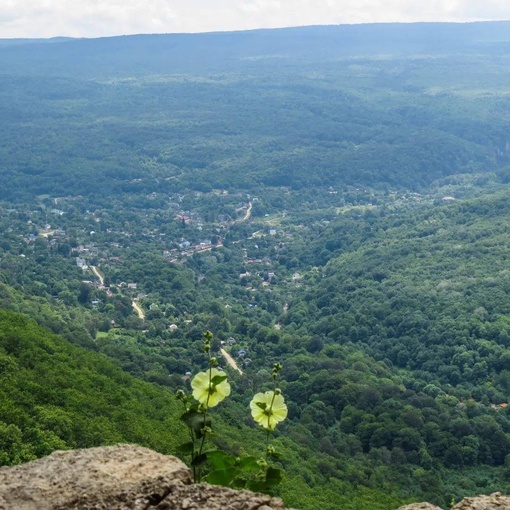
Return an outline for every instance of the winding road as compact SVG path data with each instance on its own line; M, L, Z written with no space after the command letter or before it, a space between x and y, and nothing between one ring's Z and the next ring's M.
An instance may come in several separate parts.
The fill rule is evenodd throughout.
M145 320L145 314L143 310L138 303L133 300L132 302L132 306L135 311L140 319ZM95 276L100 280L101 287L102 286L104 286L104 276L102 275L101 274L96 266L90 266L90 268Z
M252 210L253 206L251 201L250 203L249 201L248 208L245 215L241 221L243 221L243 222L249 219L251 215Z

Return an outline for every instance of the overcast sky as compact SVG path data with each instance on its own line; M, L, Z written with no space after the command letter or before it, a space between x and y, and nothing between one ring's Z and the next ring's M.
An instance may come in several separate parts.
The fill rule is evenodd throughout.
M0 38L69 36L78 37L95 37L113 35L144 33L195 32L325 24L384 22L441 21L510 20L510 0L279 0L0 0Z

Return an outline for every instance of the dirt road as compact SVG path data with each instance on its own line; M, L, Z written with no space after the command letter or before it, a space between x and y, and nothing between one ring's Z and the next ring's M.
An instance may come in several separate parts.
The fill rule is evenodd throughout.
M220 348L220 351L223 356L229 365L233 368L241 374L239 375L243 375L243 373L241 369L237 366L237 364L230 354L222 348Z
M253 206L251 202L249 202L248 208L245 215L241 221L243 221L243 222L249 219L250 218Z
M104 278L99 271L96 266L90 266L91 269L95 276L100 280L100 283L103 287L104 283Z
M145 314L144 312L137 302L133 301L132 302L132 306L138 315L140 319L145 320Z

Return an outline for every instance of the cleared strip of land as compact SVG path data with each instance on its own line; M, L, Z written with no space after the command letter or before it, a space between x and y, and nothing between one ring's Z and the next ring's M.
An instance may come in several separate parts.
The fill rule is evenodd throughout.
M220 348L220 351L223 356L229 365L233 368L241 374L239 375L243 375L243 373L241 369L240 369L235 361L229 353L222 348Z

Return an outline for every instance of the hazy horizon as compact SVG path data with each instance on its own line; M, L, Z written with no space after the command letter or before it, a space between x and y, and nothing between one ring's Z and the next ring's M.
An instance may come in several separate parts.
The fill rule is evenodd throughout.
M510 19L510 4L505 0L488 0L482 5L476 0L431 0L426 4L417 1L395 0L366 0L362 2L351 0L336 1L332 0L245 0L238 1L230 0L155 0L149 4L138 0L111 0L107 3L96 0L71 1L47 0L43 3L33 0L10 0L0 7L0 39L23 38L82 37L90 38L142 34L223 32L322 25L439 22L466 23L480 21L501 21Z

